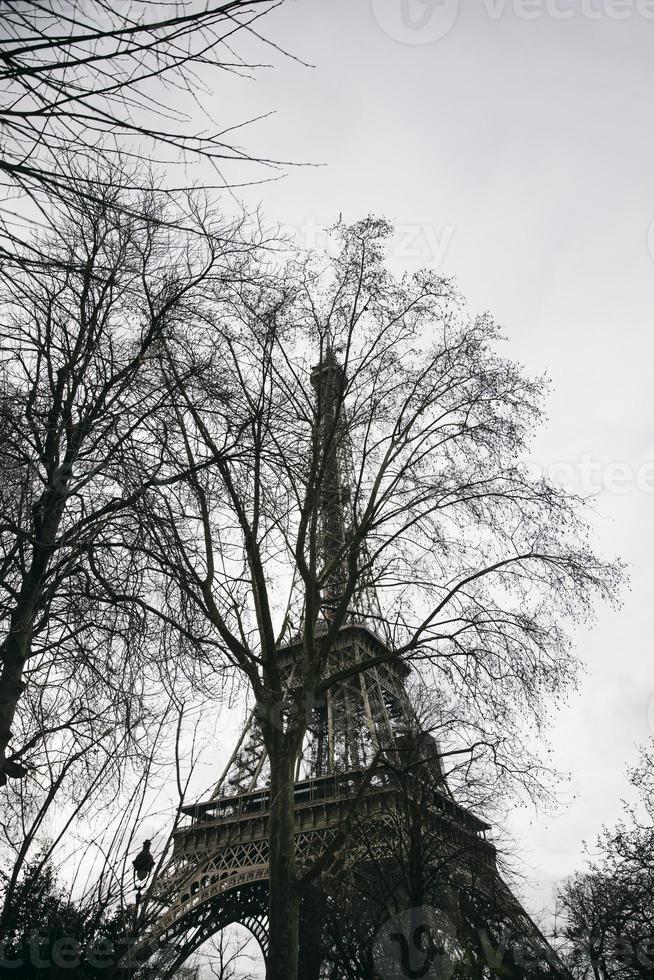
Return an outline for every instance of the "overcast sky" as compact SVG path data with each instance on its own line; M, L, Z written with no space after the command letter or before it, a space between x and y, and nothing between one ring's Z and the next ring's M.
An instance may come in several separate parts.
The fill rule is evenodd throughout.
M650 632L653 586L654 433L650 422L653 374L654 222L654 64L654 3L649 0L508 0L428 0L290 0L265 23L265 34L315 67L260 51L275 64L254 82L227 80L216 93L216 117L230 122L273 109L276 115L255 125L244 138L248 148L274 158L320 165L286 169L285 179L248 192L247 204L261 203L267 219L298 229L301 244L321 244L320 227L342 216L349 222L370 212L386 215L400 228L392 260L398 267L436 264L442 273L455 276L473 311L491 310L509 338L504 352L552 379L549 420L536 445L535 461L586 494L597 491L597 548L607 555L619 554L631 565L632 587L620 612L602 610L596 629L578 634L578 652L588 666L580 691L558 715L553 735L554 765L572 774L556 815L545 818L518 811L509 822L521 842L523 867L530 878L529 903L533 909L551 904L553 884L582 865L583 839L592 842L604 822L615 822L626 790L625 769L654 725L653 679Z

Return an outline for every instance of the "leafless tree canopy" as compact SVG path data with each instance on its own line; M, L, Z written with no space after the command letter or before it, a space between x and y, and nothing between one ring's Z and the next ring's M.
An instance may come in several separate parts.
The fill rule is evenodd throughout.
M222 300L211 329L198 331L183 324L168 334L161 366L176 393L174 411L181 447L180 466L193 468L196 478L147 494L152 545L179 592L175 607L211 623L229 661L246 672L258 698L281 698L275 653L281 638L304 636L305 685L318 693L335 680L325 672L327 651L335 633L350 616L366 617L391 641L396 654L434 671L440 688L464 691L505 729L511 718L530 716L540 724L544 696L563 692L575 673L564 630L565 617L589 615L594 592L613 598L620 571L596 558L586 545L580 503L545 481L532 478L519 460L539 419L543 385L494 352L500 335L488 317L468 318L448 281L426 274L397 282L384 268L382 247L388 228L369 219L344 231L344 252L332 263L315 260L287 269L272 286L240 285ZM347 521L326 550L325 501L332 457L337 458ZM312 367L332 358L342 364L335 415L327 419L312 381Z
M253 691L271 768L271 977L278 963L292 974L295 877L293 860L292 785L311 705L335 682L390 657L410 660L451 706L465 705L485 736L460 747L472 759L484 754L510 772L525 727L541 728L547 701L563 696L575 673L564 622L591 614L593 596L614 598L621 568L600 561L587 546L580 503L546 481L532 478L520 461L540 416L543 384L498 355L499 332L488 316L469 318L449 282L427 272L396 280L384 264L384 242L391 231L384 221L368 219L340 230L343 248L335 260L313 257L293 263L265 285L245 283L223 292L208 330L180 324L167 334L160 364L175 396L171 426L179 440L178 465L192 476L144 494L138 505L149 546L166 581L166 613L188 637L209 630L228 664L245 675ZM394 651L335 671L329 653L341 627L354 619L372 623ZM278 657L279 645L300 637L302 684L289 695Z
M223 175L222 168L233 161L264 163L263 155L252 155L238 145L238 130L249 120L221 121L214 88L223 73L250 73L258 67L237 51L241 42L251 51L253 38L264 51L268 45L260 31L260 18L282 0L222 0L208 4L140 0L136 3L113 3L97 0L1 1L0 8L0 184L4 195L0 243L5 259L13 260L13 243L26 241L22 227L27 217L49 221L48 200L63 198L69 207L80 194L79 179L71 176L67 161L76 157L80 169L89 168L84 194L90 197L101 196L100 182L91 177L101 161L120 153L151 162L201 158L213 164L217 183L260 179L261 172Z
M638 764L630 773L630 781L637 794L636 804L627 806L623 819L613 828L606 828L594 846L588 868L570 877L559 890L559 907L562 914L562 941L572 970L580 980L636 980L650 976L654 965L654 743L650 742L641 752Z
M146 663L156 663L156 629L148 623L161 621L148 564L137 560L139 530L131 506L147 487L169 479L166 407L171 395L166 381L151 362L172 320L202 318L203 306L219 281L241 276L251 250L239 222L221 225L219 237L209 230L211 216L205 203L188 196L177 207L153 190L142 195L136 216L124 213L120 189L105 184L102 200L88 202L83 185L67 216L64 212L56 238L50 237L41 246L55 261L36 270L7 274L2 285L2 487L1 561L2 671L0 678L0 747L8 775L22 775L32 753L52 729L60 730L65 717L95 734L106 722L93 716L98 705L128 726L136 719L147 682ZM194 229L185 234L170 227L181 212ZM24 711L15 724L16 708L24 690Z

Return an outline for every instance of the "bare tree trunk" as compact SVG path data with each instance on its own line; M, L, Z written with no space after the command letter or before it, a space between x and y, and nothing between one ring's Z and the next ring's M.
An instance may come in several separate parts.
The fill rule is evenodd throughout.
M32 630L32 615L26 615L20 604L15 611L10 624L9 633L2 652L2 670L0 674L0 785L4 785L8 774L13 775L11 767L7 762L7 748L12 735L11 731L18 702L25 686L22 679L24 665L30 650Z
M266 975L267 980L298 980L299 897L297 887L296 863L295 859L294 780L295 758L285 745L271 754L271 800L269 842L270 895L269 900L269 950Z
M30 566L23 580L21 591L11 615L7 637L0 648L2 667L0 674L0 787L6 783L7 775L17 775L7 763L7 750L11 737L11 731L18 703L24 689L23 674L25 663L30 655L34 620L53 548L54 542L64 510L65 497L62 493L45 492L40 508L45 518L39 519L34 531L39 543L34 549Z
M299 927L299 977L303 980L319 980L321 966L323 959L323 937L324 905L319 889L314 886L305 890L301 900Z

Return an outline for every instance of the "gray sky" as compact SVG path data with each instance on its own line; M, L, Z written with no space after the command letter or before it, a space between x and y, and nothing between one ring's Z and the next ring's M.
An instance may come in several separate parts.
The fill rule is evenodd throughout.
M536 372L548 371L553 383L549 424L537 440L534 461L586 494L599 490L596 546L607 555L620 554L631 566L632 586L621 612L602 610L597 628L578 633L578 652L589 668L579 692L558 715L552 741L554 765L572 774L557 815L545 818L520 810L508 818L522 845L523 868L530 877L529 904L536 909L551 903L552 884L582 865L582 839L592 842L603 822L614 822L626 790L625 769L654 725L654 687L648 630L653 584L654 435L650 421L654 345L651 320L654 292L654 141L650 133L654 101L654 2L650 0L480 0L291 0L265 24L265 34L315 67L280 58L254 82L227 80L218 91L217 117L231 122L275 108L276 114L248 131L247 146L276 158L322 165L289 169L284 180L247 192L248 204L261 203L267 218L298 230L301 244L321 244L320 227L337 219L353 220L369 212L384 214L401 228L392 261L400 268L432 264L456 278L473 311L490 310L503 325L508 341L505 352Z

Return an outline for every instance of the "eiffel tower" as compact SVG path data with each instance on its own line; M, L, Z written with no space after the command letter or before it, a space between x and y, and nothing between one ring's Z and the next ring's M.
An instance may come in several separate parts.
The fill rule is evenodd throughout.
M328 662L328 677L372 657L379 663L329 687L323 700L311 708L304 748L295 775L295 841L300 868L331 853L324 875L342 878L362 860L388 861L389 835L404 816L407 797L421 806L423 830L437 848L440 862L448 867L447 888L480 899L474 907L492 908L505 929L526 939L543 964L539 976L568 978L568 972L499 874L494 844L487 838L491 826L457 803L447 784L435 738L422 730L406 688L410 668L393 654L388 639L379 635L373 624L382 620L374 588L366 588L339 632ZM132 975L147 974L147 960L154 964L154 976L169 976L208 939L231 924L242 924L256 937L265 958L267 948L269 764L255 710L250 715L226 767L210 798L180 807L185 822L173 834L173 855L154 883L151 897L159 911L131 947ZM348 497L348 441L345 423L336 418L339 387L345 375L330 348L311 375L324 430L339 433L323 448L325 473L320 502L321 548L323 561L329 561L346 540ZM297 634L278 649L279 661L289 692L300 685L301 636ZM342 573L337 564L324 592L325 630L342 588ZM300 980L319 980L320 962L305 968ZM500 972L509 977L522 977L526 971L514 963ZM486 929L489 923L480 911L478 925Z

